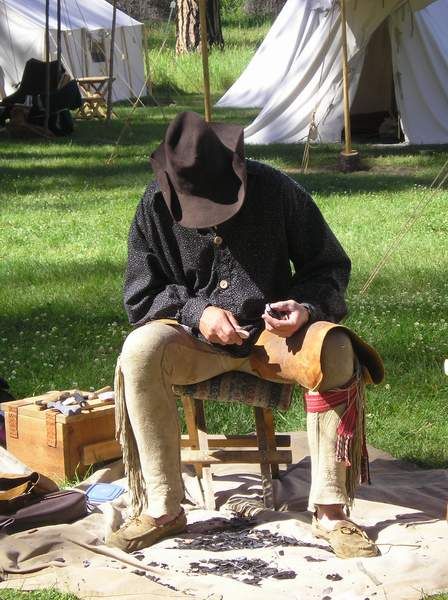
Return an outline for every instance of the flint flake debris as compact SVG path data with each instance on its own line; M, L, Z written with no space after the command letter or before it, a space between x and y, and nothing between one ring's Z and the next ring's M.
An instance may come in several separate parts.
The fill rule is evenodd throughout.
M343 578L340 574L336 573L332 573L334 574L327 574L326 577L327 580L335 581L339 581L343 579Z
M277 579L293 579L298 575L293 571L283 571L275 567L260 559L235 558L233 559L211 559L190 563L190 572L196 574L211 574L219 576L227 576L251 585L259 585L261 581L270 577Z
M331 549L327 546L310 542L306 542L287 536L280 535L266 530L253 530L246 520L235 519L236 523L229 522L229 529L214 532L196 537L176 539L176 549L184 550L188 549L195 550L205 550L213 552L220 552L234 550L241 550L283 546L288 546L312 548L320 549L332 553Z

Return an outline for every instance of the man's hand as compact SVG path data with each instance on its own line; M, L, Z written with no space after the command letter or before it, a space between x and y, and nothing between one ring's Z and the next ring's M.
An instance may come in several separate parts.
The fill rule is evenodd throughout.
M199 329L201 333L208 342L224 345L231 345L233 344L240 345L244 342L237 332L239 324L231 312L214 306L207 306L203 312L199 324Z
M281 337L286 338L291 336L295 333L309 321L309 311L302 305L293 300L287 300L285 301L275 302L270 305L274 310L282 314L282 317L278 319L271 316L265 312L262 316L265 322L265 329Z

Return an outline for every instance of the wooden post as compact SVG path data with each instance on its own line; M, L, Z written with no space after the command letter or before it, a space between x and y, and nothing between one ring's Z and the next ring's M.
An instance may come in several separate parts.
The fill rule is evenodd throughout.
M211 112L210 85L209 75L208 52L207 20L206 15L206 0L199 0L200 28L201 49L203 70L204 96L205 120L209 123L212 119Z
M112 110L112 92L113 80L114 58L115 37L116 27L116 22L117 0L113 0L113 11L112 20L111 39L110 43L109 66L109 70L108 75L109 79L108 83L107 102L107 111L106 118L107 122L111 122L110 121Z
M62 42L61 37L61 0L57 0L57 82L59 87L62 68L61 59L61 46Z
M49 0L46 0L45 11L45 55L46 69L45 90L46 92L45 109L44 126L45 130L48 130L50 110L50 45L49 22Z
M146 86L147 84L149 94L152 95L153 91L151 77L151 66L149 58L148 37L148 31L147 26L145 22L143 22L142 33L142 37L144 56L146 71Z
M340 0L341 14L341 27L342 49L343 90L344 123L345 135L345 148L341 155L341 169L344 171L351 171L358 170L359 166L359 156L358 152L352 149L351 135L350 112L349 85L348 59L346 25L346 0Z

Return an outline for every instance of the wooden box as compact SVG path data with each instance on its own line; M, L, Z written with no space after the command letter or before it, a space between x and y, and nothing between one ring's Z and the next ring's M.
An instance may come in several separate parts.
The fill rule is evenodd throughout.
M83 476L91 464L121 456L120 446L115 440L115 408L113 404L105 404L98 400L89 401L90 408L76 415L66 416L51 409L41 410L35 403L36 397L3 403L1 407L5 416L7 450L29 467L53 479L70 479Z

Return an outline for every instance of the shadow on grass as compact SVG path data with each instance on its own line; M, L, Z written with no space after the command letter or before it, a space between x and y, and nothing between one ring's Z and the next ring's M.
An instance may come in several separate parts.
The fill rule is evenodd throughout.
M50 166L34 165L19 167L2 166L2 175L5 182L9 179L21 179L20 188L21 193L32 193L38 190L42 192L42 179L49 179L45 183L45 192L60 191L62 180L73 180L74 189L85 189L86 183L90 182L95 189L101 181L101 187L105 189L127 188L130 179L148 181L152 175L146 157L139 157L139 161L117 156L109 166L105 163L109 153L100 153L95 156L100 160L95 164L88 164L76 163ZM327 173L323 172L304 175L292 172L291 176L305 185L310 192L317 193L325 193L328 197L333 193L348 191L352 193L395 191L405 191L421 185L428 185L433 177L427 176L371 175L367 173L359 173L354 177L348 177L343 174ZM148 148L148 157L151 152Z

